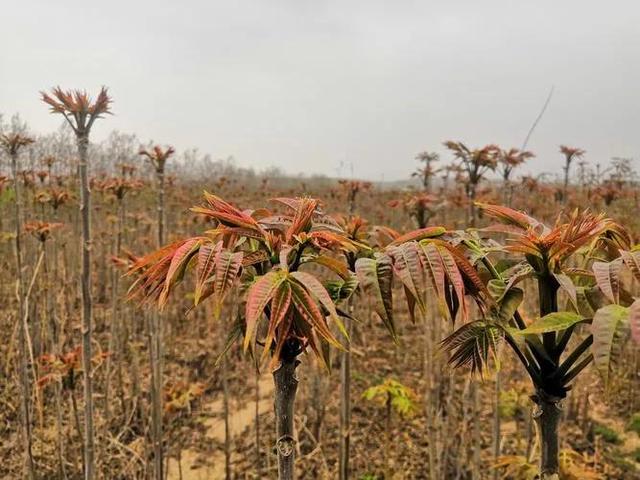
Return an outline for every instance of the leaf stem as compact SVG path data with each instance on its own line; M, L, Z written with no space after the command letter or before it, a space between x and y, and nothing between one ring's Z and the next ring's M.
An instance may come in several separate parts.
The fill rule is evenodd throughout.
M563 385L566 385L572 380L594 360L593 354L590 354L586 357L578 364L564 377L562 381Z
M553 375L554 378L560 378L564 376L571 368L575 363L586 351L593 343L593 337L594 336L590 335L582 341L571 354L569 354L556 371ZM563 382L566 384L566 381Z

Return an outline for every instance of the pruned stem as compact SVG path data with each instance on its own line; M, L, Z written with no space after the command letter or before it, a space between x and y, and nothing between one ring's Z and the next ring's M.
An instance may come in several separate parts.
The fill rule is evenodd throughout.
M152 437L154 456L154 471L156 480L164 480L163 463L164 454L163 445L162 393L163 389L163 319L160 312L154 311L150 320L151 381L152 385L151 391L152 427ZM157 221L158 225L157 238L158 249L164 244L164 202L165 188L164 163L162 167L156 170L157 186Z
M294 406L298 383L295 370L300 363L297 359L297 352L283 352L280 357L280 363L273 372L275 391L275 407L277 439L276 444L276 449L278 461L278 479L283 480L293 480L295 476L294 467L294 462L296 442L293 422L294 416Z
M340 378L340 427L339 460L339 480L347 480L349 477L350 428L351 418L350 385L351 383L351 360L350 351L346 350L341 353ZM350 335L352 335L352 320L348 316L345 320L345 327Z
M82 226L82 262L81 281L82 303L82 363L84 375L84 397L85 443L84 447L85 467L85 480L93 480L95 467L94 456L93 392L92 382L93 376L91 359L92 355L92 328L91 267L91 214L90 191L88 173L88 145L89 139L87 134L78 134L77 142L79 157L79 171L81 187L81 198L80 207Z
M15 248L17 280L18 313L19 331L20 377L22 393L21 412L21 417L23 425L23 437L25 449L25 462L29 479L35 479L35 467L32 450L32 434L30 410L31 406L30 398L31 394L28 356L33 356L32 349L28 345L29 334L26 318L28 311L25 307L24 289L25 289L22 259L21 234L22 228L22 214L21 210L22 204L21 191L17 168L18 152L11 154L11 162L13 182L15 197Z

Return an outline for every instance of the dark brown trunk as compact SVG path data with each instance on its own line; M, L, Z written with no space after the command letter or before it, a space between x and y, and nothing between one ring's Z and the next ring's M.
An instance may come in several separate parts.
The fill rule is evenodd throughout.
M300 363L297 359L297 353L283 352L280 357L280 364L273 372L275 391L275 407L277 439L276 444L276 449L278 461L278 480L291 480L295 479L294 464L296 445L294 426L294 406L298 383L295 370Z
M560 398L548 396L544 392L538 391L532 398L535 404L533 414L533 418L536 424L540 445L541 452L540 463L540 476L541 480L558 478L559 472L559 426L562 414L562 407Z
M557 294L559 287L557 280L550 274L546 274L539 277L538 282L540 316L543 317L558 310ZM545 349L549 355L557 365L559 358L554 358L556 346L556 332L548 332L543 334L543 344Z

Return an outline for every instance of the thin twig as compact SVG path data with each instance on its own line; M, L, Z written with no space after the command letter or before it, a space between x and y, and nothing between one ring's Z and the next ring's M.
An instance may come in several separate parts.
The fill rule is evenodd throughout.
M554 92L555 86L552 86L545 102L540 112L533 123L526 136L520 151L525 151L531 136L545 112L550 102Z

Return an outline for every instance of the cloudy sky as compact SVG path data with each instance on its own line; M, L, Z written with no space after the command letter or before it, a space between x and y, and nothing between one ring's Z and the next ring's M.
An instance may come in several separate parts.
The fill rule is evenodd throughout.
M18 111L36 132L55 128L59 123L38 100L37 91L56 85L96 90L102 84L108 85L115 101L114 114L95 129L98 140L114 128L181 148L194 147L220 158L233 155L241 165L261 169L273 165L294 172L350 175L350 163L356 176L376 180L405 178L415 165L414 155L421 150L442 150L442 140L459 139L473 146L488 143L519 147L553 85L556 92L528 147L539 155L523 171L560 171L559 143L583 147L591 163L606 163L611 156L640 157L640 3L635 0L609 2L577 0L500 1L250 0L135 0L106 2L67 0L6 0L0 34L0 110L7 116Z

